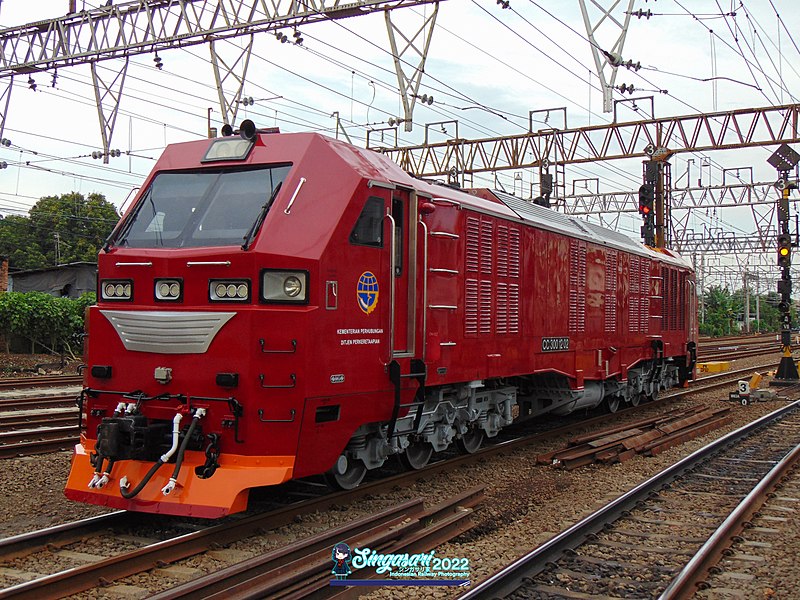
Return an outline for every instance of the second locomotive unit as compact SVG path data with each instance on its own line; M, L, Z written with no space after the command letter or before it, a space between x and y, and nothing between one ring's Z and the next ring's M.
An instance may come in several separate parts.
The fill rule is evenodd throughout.
M614 232L488 189L463 191L413 178L383 155L313 133L286 134L259 132L247 121L238 135L168 146L99 257L98 303L89 310L87 364L81 406L84 431L76 448L66 489L68 498L123 509L215 518L246 509L249 490L321 473L343 489L358 486L366 472L397 456L410 468L422 467L434 453L455 444L468 453L514 420L605 405L635 404L694 376L697 323L694 272L685 260L669 251L650 248Z

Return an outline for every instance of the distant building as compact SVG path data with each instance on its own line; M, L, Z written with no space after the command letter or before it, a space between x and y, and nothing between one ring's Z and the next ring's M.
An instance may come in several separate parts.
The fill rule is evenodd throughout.
M21 292L39 291L58 297L77 298L87 292L96 292L97 264L93 262L76 262L53 267L8 273L8 291ZM0 271L0 285L2 285L2 271Z

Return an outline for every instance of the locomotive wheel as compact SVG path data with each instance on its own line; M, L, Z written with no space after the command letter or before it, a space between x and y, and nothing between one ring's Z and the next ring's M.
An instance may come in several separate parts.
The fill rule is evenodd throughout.
M619 407L620 403L620 396L610 396L606 398L606 406L609 413L616 413Z
M433 446L428 442L412 442L405 450L405 451L397 456L405 469L410 470L417 470L423 468L429 461L433 453Z
M457 446L462 453L469 454L475 453L480 447L484 438L484 430L474 427L465 434L456 440Z
M363 480L367 471L366 465L360 459L348 459L345 455L341 455L332 469L325 473L325 479L329 486L335 489L348 490L356 488Z
M637 407L642 401L647 399L647 397L642 393L643 394L638 394L634 393L631 397L631 404L633 407Z

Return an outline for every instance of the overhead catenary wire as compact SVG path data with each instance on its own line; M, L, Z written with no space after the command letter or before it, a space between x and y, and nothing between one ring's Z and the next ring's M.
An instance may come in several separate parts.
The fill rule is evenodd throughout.
M306 109L309 111L303 119L290 119L289 121L293 120L297 123L296 127L304 127L317 130L324 131L331 131L334 129L331 124L330 119L330 111L315 110L315 107L310 104L306 104ZM283 105L282 111L292 110L296 110L300 105L291 99L287 99ZM500 107L492 106L493 103L479 102L482 106L490 109L491 110L501 111L502 109ZM263 110L257 112L257 111L251 109L249 114L264 116L271 119L273 115L265 115ZM148 101L151 99L150 95L144 96L141 94L132 94L136 97L143 99L138 101ZM448 107L446 106L447 102L441 102L443 107L452 111L460 110L457 106ZM345 92L340 92L340 94L338 97L342 98L351 99L352 93L348 94ZM368 70L363 72L363 74L365 77L370 75L370 72L375 73L375 67L369 67ZM363 137L360 137L357 132L350 131L353 135L354 139L363 139ZM436 93L440 94L438 95L443 95L447 89L446 87L440 86L441 91ZM394 114L394 111L389 110L385 110L383 114L388 115ZM166 110L174 110L176 106L168 106L163 109ZM192 118L199 119L203 119L201 115L194 114ZM564 62L567 62L573 60L573 58L570 54L568 59L567 57ZM214 101L203 98L202 100L198 100L206 103ZM427 74L424 76L426 77L425 81L429 83L434 80L429 79ZM130 111L123 113L122 112L119 114L125 114L131 116L133 113ZM373 76L372 80L378 82L378 77L376 73L376 76ZM455 112L444 113L447 114L462 116ZM453 94L453 98L464 97L456 94ZM197 103L193 101L189 101L189 104L195 105ZM248 86L253 85L248 77ZM582 81L586 84L586 77L583 77ZM484 52L486 52L486 46L487 45L483 44ZM629 174L625 174L626 179L631 176ZM342 66L346 68L346 65L343 61ZM306 35L307 39L311 39L311 36L307 36ZM441 23L436 27L441 28ZM480 99L476 98L474 99L480 102ZM500 178L505 177L501 173ZM476 45L476 49L481 47ZM516 118L521 118L518 114ZM407 141L403 139L403 144ZM488 52L489 56L493 53ZM320 123L320 121L325 121L327 122ZM537 35L531 37L538 37L538 33ZM371 53L365 52L365 55ZM208 62L208 59L205 59L206 63ZM144 100L145 96L148 100ZM695 112L703 112L698 110ZM605 170L605 166L601 167ZM383 71L388 73L388 70ZM283 118L283 111L281 115ZM661 87L659 86L652 86L655 87ZM496 58L493 55L492 58ZM196 95L191 97L197 97ZM191 112L190 110L185 112ZM166 118L165 121L169 121ZM619 175L622 175L621 171ZM299 124L302 122L304 124ZM341 90L341 87L338 88Z

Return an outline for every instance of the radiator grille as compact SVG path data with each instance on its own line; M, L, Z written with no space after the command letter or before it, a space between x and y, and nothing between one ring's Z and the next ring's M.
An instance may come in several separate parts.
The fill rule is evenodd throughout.
M205 353L218 332L237 313L231 312L189 312L100 310L113 326L127 350L132 351L168 354L182 354Z

